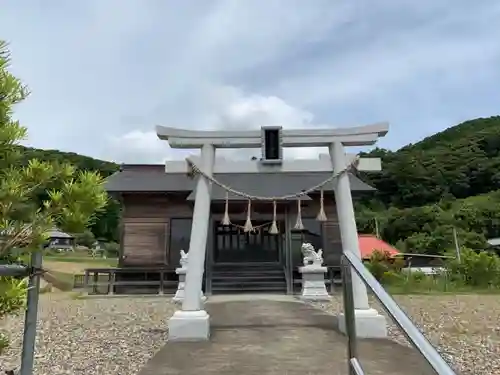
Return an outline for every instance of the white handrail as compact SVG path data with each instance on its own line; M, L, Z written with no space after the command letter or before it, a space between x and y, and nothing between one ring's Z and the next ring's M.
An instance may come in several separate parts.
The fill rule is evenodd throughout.
M413 323L394 300L363 264L362 261L351 252L345 251L342 257L342 266L344 301L344 311L345 315L349 349L349 368L350 374L364 374L358 372L360 368L353 368L353 364L357 362L357 343L352 282L352 269L371 290L386 312L393 320L410 342L418 351L434 371L438 375L456 375L456 374L433 346ZM356 362L351 360L356 358Z

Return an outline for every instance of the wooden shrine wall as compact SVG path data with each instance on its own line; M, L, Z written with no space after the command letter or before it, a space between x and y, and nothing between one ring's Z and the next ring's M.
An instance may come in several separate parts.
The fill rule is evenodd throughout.
M192 203L187 201L182 197L158 193L140 193L134 194L122 194L123 209L122 220L122 228L123 266L169 266L173 268L177 267L179 255L170 250L170 234L172 218L192 218ZM191 225L191 220L186 220L186 225Z
M186 195L161 193L123 193L122 198L123 205L122 224L122 237L123 257L121 265L138 267L147 266L165 266L173 268L178 267L180 247L188 251L189 238L192 222L193 202L186 200ZM321 223L323 240L323 256L327 266L339 266L342 252L339 225L333 195L327 195L325 199L325 210L328 221ZM319 202L319 195L311 195L311 200L302 202L302 216L306 222L315 219L320 207ZM256 203L252 210L252 219L257 220L272 220L272 206L268 203ZM231 220L244 220L246 216L245 212L246 204L233 202L229 204ZM212 219L221 220L223 215L223 203L219 202L212 205ZM289 221L292 227L297 215L297 205L295 201L291 201L288 205ZM281 221L285 220L286 214L282 203L278 208L277 218ZM209 232L209 245L207 251L211 249L212 234Z
M327 218L327 221L322 223L323 247L323 257L326 266L339 266L342 253L342 247L337 213L333 194L329 194L324 196L324 207ZM303 218L311 219L315 219L320 209L320 199L319 194L310 194L312 200L303 202L301 210ZM294 221L297 214L297 209L295 204L291 208L292 221Z

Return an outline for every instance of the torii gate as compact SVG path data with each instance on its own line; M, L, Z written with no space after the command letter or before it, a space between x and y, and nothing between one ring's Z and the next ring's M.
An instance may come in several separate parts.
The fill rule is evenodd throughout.
M343 250L352 252L361 258L349 179L347 173L342 173L352 161L352 156L345 155L344 146L362 146L375 144L379 137L385 136L389 130L387 122L359 127L322 129L283 129L279 127L263 127L259 130L243 131L196 131L160 126L156 127L157 136L163 140L167 140L171 148L201 149L200 157L196 159L196 164L204 173L198 175L189 250L189 265L186 277L185 296L181 310L176 311L168 322L170 341L188 341L208 340L210 335L209 314L205 311L200 299L209 226L211 199L211 184L207 177L211 178L214 173L302 172L307 171L340 173L334 181L335 198ZM378 338L387 336L387 326L385 318L374 309L370 308L366 288L357 275L353 272L353 287L357 334L362 337ZM215 148L261 148L264 157L260 160L250 161L227 161L215 163ZM330 159L323 158L312 160L282 160L282 147L328 147ZM357 164L357 169L363 171L381 171L380 158L360 158ZM187 173L190 169L187 161L166 161L166 173ZM338 327L345 332L345 321L341 315Z

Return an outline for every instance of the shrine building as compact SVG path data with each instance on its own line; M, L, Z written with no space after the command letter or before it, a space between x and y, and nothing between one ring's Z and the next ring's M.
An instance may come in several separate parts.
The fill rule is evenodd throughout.
M250 208L252 231L244 231L248 213L248 199L229 193L217 185L212 185L209 229L207 242L203 286L205 294L235 292L274 292L291 293L299 287L300 277L298 267L302 265L301 244L308 241L317 249L323 249L324 264L330 269L327 278L334 280L339 278L342 249L333 185L329 183L323 187L304 195L298 199L276 200L276 215L272 202L253 202ZM107 191L122 202L121 249L119 268L149 269L166 268L174 275L180 259L180 249L188 251L191 234L196 185L196 179L185 173L166 173L165 165L125 164L107 180ZM330 176L329 172L306 172L214 173L214 177L222 183L236 190L259 196L272 196L281 197L319 184ZM374 189L350 172L349 177L352 196L373 193ZM322 199L326 217L321 221L316 220ZM230 219L230 225L224 224L224 215L227 209ZM276 234L270 231L273 220L278 230ZM299 205L302 227L297 228ZM328 155L323 155L324 161L330 163Z

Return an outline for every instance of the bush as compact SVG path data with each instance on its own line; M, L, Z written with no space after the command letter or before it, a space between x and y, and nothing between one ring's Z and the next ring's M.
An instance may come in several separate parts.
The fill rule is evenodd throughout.
M83 246L87 248L93 248L94 244L96 240L94 235L91 231L87 230L82 233L76 234L75 237L75 243L78 245Z
M19 279L11 277L0 277L0 319L7 315L10 315L18 313L26 306L26 297L27 293L28 279ZM0 356L3 350L8 346L9 342L8 337L4 334L0 333Z
M389 252L380 250L375 250L372 254L368 263L364 263L376 279L380 282L386 277L387 277L386 273L396 272L400 272L404 264L404 260L400 258L395 258L391 256Z
M107 243L104 248L106 256L110 258L115 258L119 257L120 250L120 246L119 244L114 242L109 242L111 243Z
M500 258L498 255L484 251L479 252L466 248L461 248L461 260L455 259L448 262L446 266L450 273L450 277L457 282L462 282L466 285L474 287L489 288L500 288Z
M382 285L390 285L401 284L405 282L406 281L406 277L403 273L391 270L392 271L385 271L380 281Z
M485 251L479 252L466 248L462 248L460 261L454 258L438 265L444 269L441 273L429 275L419 271L404 270L400 259L391 259L389 255L381 252L374 253L366 266L380 283L394 291L410 293L415 292L469 290L500 288L500 256Z

